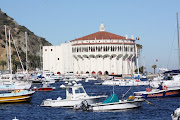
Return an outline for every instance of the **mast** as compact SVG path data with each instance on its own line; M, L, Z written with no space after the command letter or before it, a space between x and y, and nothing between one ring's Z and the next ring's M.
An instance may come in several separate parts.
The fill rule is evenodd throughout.
M178 69L180 69L180 54L179 41L179 30L178 17L178 13L176 13L177 19L177 33L178 45L178 61L179 59L178 63L179 61L179 65Z
M9 32L9 54L10 64L10 68L11 80L12 78L12 70L11 57L11 47L10 34L10 29Z
M25 32L25 36L26 48L26 73L28 73L28 59L27 48L28 50L27 41L27 32Z
M41 63L42 65L41 60L41 44L40 46L40 70L42 70L41 66L42 67Z
M136 52L136 61L138 73L138 77L139 75L139 66L138 61L138 57L137 50L138 52L137 45L138 44L135 44Z
M7 70L9 70L9 57L8 44L7 36L6 25L4 25L5 29L5 33L6 45L6 49L7 59L7 63L8 67L7 65Z

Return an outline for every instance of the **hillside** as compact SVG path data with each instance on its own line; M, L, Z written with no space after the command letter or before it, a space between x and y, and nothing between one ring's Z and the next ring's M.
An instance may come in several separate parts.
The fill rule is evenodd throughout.
M25 32L27 32L28 38L28 48L29 68L30 70L41 67L40 66L40 46L50 46L51 44L44 38L36 35L31 31L24 26L19 25L14 19L10 17L5 13L1 11L1 8L0 11L0 70L4 69L3 68L2 61L7 61L6 54L6 46L5 33L5 29L4 25L6 25L7 31L10 30L12 35L15 42L16 47L17 47L24 65L25 65L25 52L26 48L25 41ZM13 43L11 43L12 52L12 60L14 72L17 68L17 67L20 68L20 63L18 59L16 51ZM6 62L4 68L6 71L7 67L7 63Z

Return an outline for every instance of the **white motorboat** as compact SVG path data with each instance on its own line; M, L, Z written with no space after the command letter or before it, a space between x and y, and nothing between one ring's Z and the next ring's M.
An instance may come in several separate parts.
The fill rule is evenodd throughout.
M154 88L158 88L160 84L163 86L165 86L169 88L180 87L180 75L174 75L176 76L169 77L159 80L154 80L150 82L151 87Z
M180 120L180 108L178 108L174 111L173 111L172 115L171 113L172 120Z
M127 86L136 86L145 85L149 85L149 81L143 81L136 79L125 80L121 79L116 79L114 80L107 80L103 82L102 81L102 85L112 85Z
M115 110L119 110L130 109L140 107L143 101L144 103L145 99L141 97L129 96L129 98L125 100L119 100L116 94L114 92L110 97L103 102L102 103L90 104L90 105L84 101L80 104L82 104L81 107L83 110L94 111L104 111Z
M97 80L97 79L93 77L90 77L86 78L85 82L88 82L90 80Z
M75 84L72 86L66 86L66 99L62 99L61 97L58 97L57 100L48 99L44 100L41 104L41 106L56 107L72 107L76 105L81 103L82 101L86 100L88 103L89 104L95 103L99 101L102 97L106 97L105 95L93 96L89 96L86 92L81 84Z

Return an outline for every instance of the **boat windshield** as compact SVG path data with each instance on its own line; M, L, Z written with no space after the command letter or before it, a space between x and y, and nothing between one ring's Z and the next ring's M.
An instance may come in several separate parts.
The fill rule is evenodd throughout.
M85 93L84 89L80 88L76 90L75 89L75 93Z

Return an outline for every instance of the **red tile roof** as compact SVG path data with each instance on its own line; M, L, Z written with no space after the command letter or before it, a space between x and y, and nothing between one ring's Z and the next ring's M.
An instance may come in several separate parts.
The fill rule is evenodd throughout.
M81 45L91 45L104 44L118 44L116 45L121 44L130 45L134 45L136 43L75 43L77 44L73 44L72 46Z
M84 36L85 37L78 38L71 41L82 40L95 40L96 37L96 40L109 39L127 39L125 37L118 35L108 32L104 31L98 31L100 32L96 32L92 34ZM129 39L127 40L131 40L133 39Z

